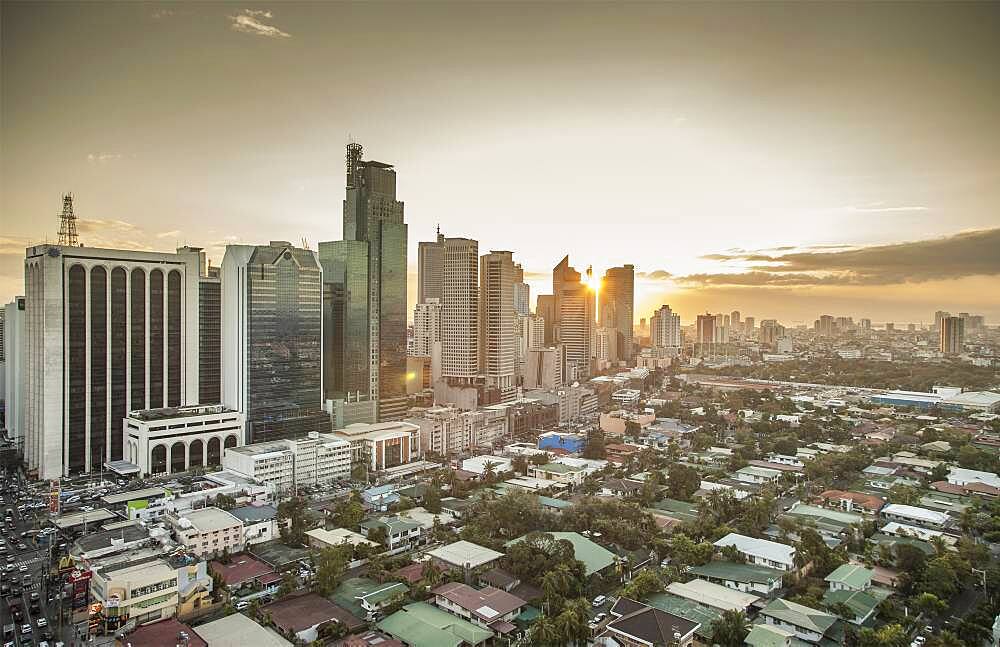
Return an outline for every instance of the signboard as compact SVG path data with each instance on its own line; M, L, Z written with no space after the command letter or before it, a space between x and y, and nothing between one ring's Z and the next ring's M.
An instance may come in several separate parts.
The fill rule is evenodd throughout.
M86 609L89 603L89 582L93 573L89 570L83 571L76 569L69 574L67 580L72 587L71 600L71 606L73 610Z
M52 514L58 514L60 507L60 484L59 480L55 479L50 481L49 502L49 512Z

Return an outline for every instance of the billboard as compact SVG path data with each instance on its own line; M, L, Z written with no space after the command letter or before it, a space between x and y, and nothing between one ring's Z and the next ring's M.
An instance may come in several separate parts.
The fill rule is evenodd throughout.
M49 503L49 512L52 514L58 514L60 506L60 481L56 479L54 480L50 480Z

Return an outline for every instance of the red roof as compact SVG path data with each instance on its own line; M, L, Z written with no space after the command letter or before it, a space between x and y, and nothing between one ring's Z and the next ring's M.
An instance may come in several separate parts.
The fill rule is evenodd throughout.
M365 623L343 608L314 593L307 593L303 595L291 595L261 607L263 613L269 614L275 625L284 630L294 633L334 620L345 624L350 631L363 626Z
M876 496L855 492L835 490L828 490L819 494L819 498L825 501L834 500L849 500L859 506L874 512L879 511L885 503L884 499Z
M207 647L207 643L189 626L180 622L174 618L170 618L141 626L128 636L127 641L132 647L163 647L167 645L181 644L180 635L184 631L188 637L187 646L192 647Z
M220 574L225 581L227 586L234 587L259 579L265 584L263 576L273 575L274 571L270 566L247 553L232 555L230 564L223 564L217 561L211 561L211 569Z
M415 584L421 580L423 576L423 563L413 563L395 570L392 574L394 576L402 579L411 584Z

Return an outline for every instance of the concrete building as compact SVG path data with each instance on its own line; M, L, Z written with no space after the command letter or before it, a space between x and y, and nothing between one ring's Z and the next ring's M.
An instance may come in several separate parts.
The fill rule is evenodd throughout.
M244 544L248 546L274 540L280 538L280 530L277 518L277 509L270 505L251 505L231 509L230 513L243 523Z
M525 389L537 389L552 390L560 387L565 383L563 371L565 364L565 347L560 344L555 346L544 348L529 349L527 352L523 377L523 385Z
M710 314L698 315L696 320L695 349L696 354L702 357L710 356L714 354L717 336L716 329L716 318Z
M965 331L964 320L960 317L954 317L948 316L940 319L940 352L947 355L954 355L961 354L964 350L964 341Z
M441 377L450 383L469 384L478 376L480 370L479 359L480 342L479 317L480 305L478 267L478 241L462 238L446 238L444 242L443 277L441 311Z
M513 288L513 295L515 314L519 316L526 316L530 314L530 286L524 282L523 269L519 263L514 265L515 274Z
M192 467L220 466L224 449L243 446L245 423L244 415L220 405L197 406L191 406L130 411L123 422L126 449L124 459L139 467L141 475L174 473L185 471Z
M279 491L286 492L292 490L294 486L313 485L350 478L352 459L351 445L348 441L334 435L313 432L305 437L294 439L283 439L233 448L225 450L222 463L225 468L272 486Z
M442 456L467 454L478 448L490 448L508 438L508 419L504 412L498 409L482 409L474 411L464 411L454 406L436 406L424 411L422 416L406 420L418 426L420 430L420 447L423 452L433 452Z
M413 356L432 357L435 343L441 342L441 303L439 298L433 297L416 304L414 308L413 347Z
M634 266L630 264L606 269L599 294L600 304L599 326L616 330L615 340L616 346L614 355L620 360L630 364L634 353Z
M795 560L796 548L780 543L746 536L735 533L730 533L713 544L718 548L733 546L750 563L783 571L796 571Z
M403 421L371 424L353 424L334 432L335 436L350 443L353 462L365 465L370 471L380 471L412 462L420 458L420 429L417 425Z
M222 264L222 286L223 405L246 415L246 443L298 436L311 431L330 431L330 418L323 410L322 367L322 272L314 251L294 247L284 241L272 241L267 245L228 245Z
M514 282L517 277L511 251L492 251L480 257L479 288L479 348L478 355L481 373L485 376L485 389L497 391L499 402L511 402L516 397L515 378L517 363L517 350L515 332Z
M239 552L245 546L244 525L240 519L222 509L214 507L201 508L203 509L185 511L183 514L169 513L162 518L170 526L180 544L193 553L200 556L212 556L220 554L227 550L231 553Z
M440 302L442 295L444 244L445 237L441 233L438 226L436 240L428 242L422 241L418 243L418 279L417 304L427 303L431 299L435 299Z
M593 336L591 344L593 358L594 368L599 371L607 370L618 366L620 358L618 354L620 333L616 328L604 327L598 327L593 329Z
M591 375L592 333L595 323L596 296L594 290L583 281L582 275L569 265L569 257L565 256L553 270L554 322L554 339L565 347L566 357L566 367L563 372L567 380L581 380Z
M193 252L163 253L62 246L45 244L27 248L25 262L24 342L25 346L23 417L25 458L29 470L43 480L102 468L105 462L123 459L124 449L121 421L130 410L196 403L199 395L199 255Z
M3 355L5 418L7 436L18 445L24 444L24 419L25 387L24 380L26 368L26 341L25 318L26 302L24 296L20 296L4 306L3 331Z
M680 316L672 311L669 305L662 305L653 315L650 320L650 342L655 349L663 348L679 349L682 344Z

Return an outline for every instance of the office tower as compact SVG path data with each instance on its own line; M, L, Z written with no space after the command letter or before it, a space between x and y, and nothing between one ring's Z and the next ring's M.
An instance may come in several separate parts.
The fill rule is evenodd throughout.
M514 399L516 394L514 379L516 370L517 350L515 332L514 286L516 273L511 251L492 251L480 257L479 322L479 353L480 371L485 377L485 388L498 391L500 402L508 402Z
M940 352L947 355L952 355L961 354L964 349L964 320L960 317L947 316L940 320Z
M861 318L860 323L861 329L868 332L871 328L871 320L867 318Z
M714 342L718 344L728 343L729 339L729 315L715 314L714 333Z
M604 327L599 326L594 328L592 341L591 345L593 358L598 370L605 370L617 365L619 358L617 354L618 350L619 332L616 328Z
M545 323L543 317L537 315L528 315L521 318L522 322L522 329L525 340L525 348L530 349L545 347Z
M590 370L592 333L595 317L595 292L582 279L582 275L569 265L569 259L566 255L553 270L554 321L553 332L557 342L565 346L567 369L563 372L567 380L579 380L590 376Z
M759 340L762 344L770 345L773 348L779 340L784 338L786 333L785 327L779 324L777 320L771 319L761 321Z
M425 242L418 242L418 303L424 303L431 298L440 300L442 296L442 275L444 244L444 237L440 232L440 227L438 226L435 241Z
M329 416L322 410L323 280L320 265L314 252L296 247L285 241L272 241L267 245L228 245L222 264L222 291L223 405L246 415L246 444L331 430Z
M707 314L697 316L695 342L697 347L695 353L703 357L714 353L716 335L716 318L713 314L705 313Z
M940 331L942 324L942 320L946 318L951 316L949 312L945 311L936 311L934 315L934 325L933 330Z
M538 295L536 302L536 314L543 318L544 324L545 345L550 345L554 343L555 339L555 331L554 333L556 319L555 302L555 295Z
M530 286L524 282L523 273L523 269L520 264L514 264L513 300L516 314L521 316L530 314Z
M840 333L844 333L850 331L854 329L854 323L852 317L837 317L835 320L835 325L836 331Z
M742 332L741 312L737 310L733 310L730 315L730 320L731 326L734 332Z
M5 309L0 309L0 364L4 363L5 359L5 346L4 342L5 338L4 325L6 313Z
M106 461L123 459L123 420L129 410L177 406L197 401L199 393L199 256L193 252L163 253L47 245L28 247L25 262L25 327L24 410L25 460L40 480L100 469Z
M524 389L541 389L550 390L555 389L565 384L563 370L566 363L565 354L565 349L561 344L550 347L529 349L526 356L524 379Z
M682 344L681 335L681 325L680 316L672 311L669 305L662 305L653 315L650 320L650 340L653 348L680 348Z
M754 333L755 329L755 317L750 316L743 319L743 330L745 335L749 337Z
M435 297L416 304L414 310L414 319L413 334L414 344L413 355L417 356L430 357L433 352L434 344L440 341L441 311L440 299Z
M220 268L208 264L207 257L202 248L184 246L178 252L197 254L199 258L199 379L198 402L202 404L221 404L221 363L222 359L221 340L221 281Z
M24 380L26 356L25 297L19 296L3 308L3 331L5 418L7 436L18 445L22 444L24 436L24 399L25 395Z
M479 261L477 241L463 238L446 238L444 244L441 320L441 375L451 384L471 384L479 373L479 284L478 269Z
M399 420L405 415L407 403L405 379L406 367L405 357L407 304L406 299L407 227L404 221L404 204L396 198L396 174L392 165L375 161L363 161L361 144L348 144L347 149L346 196L343 205L343 232L345 241L357 241L367 244L367 326L370 399L378 403L378 421ZM349 286L354 275L346 279Z
M814 331L820 336L834 336L837 331L837 326L835 318L830 315L821 315L814 323Z
M634 266L629 264L621 267L609 268L605 273L598 297L600 301L600 326L617 330L617 359L630 362L634 354L633 344L634 340Z
M346 169L346 197L343 203L343 240L319 243L320 261L331 272L326 289L331 307L344 314L340 329L329 332L336 338L327 341L342 353L343 367L326 365L327 374L342 372L335 393L331 393L334 406L347 400L377 403L378 421L400 420L405 414L407 406L406 385L406 301L407 226L404 222L404 204L396 198L396 174L392 165L381 162L362 160L362 145L353 143L347 146ZM428 290L433 291L433 253L429 252L426 276L430 282Z

